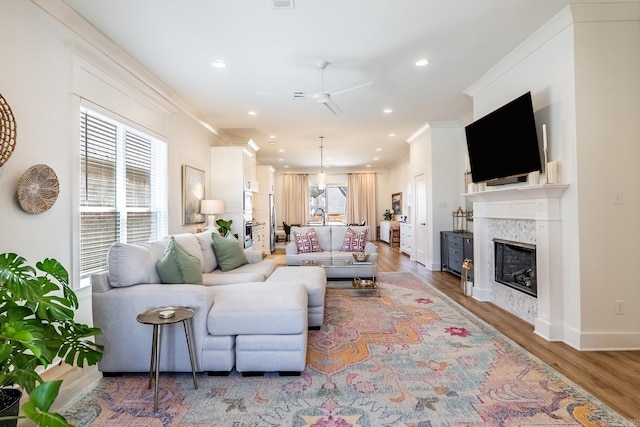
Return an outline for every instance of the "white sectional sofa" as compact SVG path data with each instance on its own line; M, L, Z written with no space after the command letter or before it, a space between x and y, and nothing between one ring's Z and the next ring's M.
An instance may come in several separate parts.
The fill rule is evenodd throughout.
M345 239L348 229L357 234L362 233L366 230L367 234L363 251L369 254L369 260L374 265L377 261L377 246L371 242L371 234L368 226L352 226L333 225L329 226L299 227L291 226L291 241L286 244L286 264L289 266L298 266L310 261L320 264L331 264L335 265L353 259L352 254L353 250L347 250L344 248L345 244ZM309 251L305 252L301 252L296 243L296 233L303 234L307 234L312 228L315 232L320 249L316 252ZM332 268L326 270L327 278L348 278L353 277L354 270L349 268ZM372 268L372 276L376 274Z
M278 267L274 260L263 260L261 254L249 250L245 252L249 263L228 271L218 268L210 231L197 234L186 233L173 236L179 247L200 260L202 283L162 283L156 265L170 240L166 238L158 241L134 244L115 243L108 253L108 272L91 275L94 326L102 328L102 333L96 337L96 342L104 346L104 355L98 367L105 375L126 372L144 372L149 370L152 338L151 327L138 323L136 315L157 307L183 306L192 308L196 311L192 321L192 332L197 371L228 372L235 368L239 372L262 372L275 371L300 372L305 368L307 328L322 325L322 317L309 314L309 292L313 293L313 305L321 303L323 312L326 277L321 267L303 268L294 280L267 280ZM164 326L160 371L179 372L191 372L191 367L182 324ZM320 308L315 306L312 311L316 314Z

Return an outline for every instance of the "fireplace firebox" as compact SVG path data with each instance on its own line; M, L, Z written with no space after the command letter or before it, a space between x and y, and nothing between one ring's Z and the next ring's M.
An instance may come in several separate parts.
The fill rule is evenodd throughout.
M494 243L495 267L495 281L527 294L535 297L537 296L536 263L536 246L532 244L497 239L493 239Z

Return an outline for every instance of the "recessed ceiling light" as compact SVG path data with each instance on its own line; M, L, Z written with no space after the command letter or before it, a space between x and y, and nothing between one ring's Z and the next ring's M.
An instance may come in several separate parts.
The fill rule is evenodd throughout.
M276 139L276 136L274 135L270 135L269 138L272 139Z
M281 148L278 150L280 153L283 153L285 150Z
M285 165L284 168L289 168L289 166L287 165Z
M417 60L415 63L416 66L421 67L427 66L430 62L428 59L424 58Z
M217 68L222 69L227 67L227 65L224 61L220 60L214 60L212 64L214 68Z
M397 135L395 133L391 133L390 132L389 137L394 137Z
M252 116L256 116L258 114L254 111L249 111L248 114Z
M372 158L376 161L377 161L380 159L377 157Z
M380 152L381 150L382 152L382 148L376 148L376 151Z
M274 141L269 141L268 144L270 145L274 145L277 143Z
M367 168L371 168L371 165L369 164L366 165Z
M283 158L279 158L278 161L280 161L280 162L285 160Z
M386 108L382 111L386 114L389 114L393 112L394 111L390 108Z

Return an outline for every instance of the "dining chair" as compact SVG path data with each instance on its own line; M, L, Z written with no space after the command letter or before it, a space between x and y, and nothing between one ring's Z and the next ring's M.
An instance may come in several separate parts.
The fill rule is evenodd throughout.
M290 233L291 225L290 225L285 222L283 222L283 226L285 234L285 240L286 242L290 241Z

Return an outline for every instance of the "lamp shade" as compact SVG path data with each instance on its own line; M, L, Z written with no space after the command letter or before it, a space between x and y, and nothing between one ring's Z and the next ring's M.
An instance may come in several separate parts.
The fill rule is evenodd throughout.
M215 199L216 200L202 200L201 205L200 214L217 214L224 213L224 201Z

